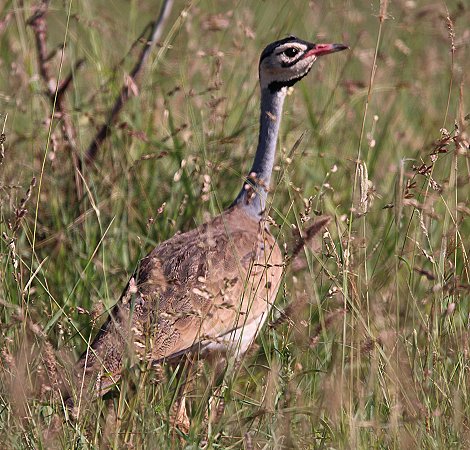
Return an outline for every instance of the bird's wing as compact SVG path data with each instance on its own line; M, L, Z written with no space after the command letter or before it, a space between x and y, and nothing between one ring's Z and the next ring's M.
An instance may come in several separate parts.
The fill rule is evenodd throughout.
M175 236L157 247L142 261L136 275L129 283L122 297L79 365L79 371L87 377L99 375L95 384L97 393L102 394L118 380L125 356L155 361L168 359L189 349L200 342L209 342L250 323L268 311L276 295L282 272L282 255L274 239L264 227L248 218L243 211L233 208L194 230Z

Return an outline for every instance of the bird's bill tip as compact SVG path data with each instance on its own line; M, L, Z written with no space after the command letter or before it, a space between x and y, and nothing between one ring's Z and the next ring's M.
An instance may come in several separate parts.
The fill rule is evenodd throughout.
M311 55L320 56L349 49L350 48L346 45L342 44L314 44L312 49L309 50L305 55L306 57Z

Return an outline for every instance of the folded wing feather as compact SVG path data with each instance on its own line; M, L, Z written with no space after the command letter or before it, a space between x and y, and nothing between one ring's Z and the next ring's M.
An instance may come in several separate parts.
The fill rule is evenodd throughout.
M77 382L87 390L90 385L96 395L102 395L118 380L126 358L131 362L136 358L155 361L172 358L192 349L226 349L243 353L254 339L266 317L277 293L282 273L282 255L275 241L263 222L258 223L249 218L242 209L234 207L192 231L177 235L159 245L141 261L139 269L129 283L120 299L88 350L84 353L77 366Z

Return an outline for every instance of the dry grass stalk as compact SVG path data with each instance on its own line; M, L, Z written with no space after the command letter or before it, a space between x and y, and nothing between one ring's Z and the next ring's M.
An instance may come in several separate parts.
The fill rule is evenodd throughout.
M5 157L5 148L6 136L5 132L7 119L9 114L5 114L4 120L3 123L2 131L0 134L0 167L3 163L3 161Z
M173 428L177 428L185 434L189 433L191 423L186 410L186 396L183 394L175 403L173 406L173 411L170 417L170 424Z
M297 242L291 252L291 254L286 257L286 266L289 266L292 260L294 260L299 254L305 245L329 223L331 219L330 217L320 217L310 226L305 230L304 235L299 237Z
M343 308L339 308L326 315L324 322L317 325L310 337L310 348L315 348L318 344L320 339L320 335L323 331L327 331L335 322L341 318L346 314L346 310Z
M131 83L135 93L138 86L138 79L147 62L151 51L161 36L165 25L170 15L173 5L173 0L164 0L158 17L153 23L148 40L142 49L136 63L130 73L126 78L127 80L122 87L118 96L108 114L107 120L101 127L92 140L90 145L87 150L85 157L87 163L93 163L98 152L104 142L110 134L111 128L123 107L130 97L129 83Z
M254 449L253 440L250 433L248 432L244 434L243 442L245 450L252 450Z
M47 48L47 24L46 17L48 12L49 4L49 0L42 0L33 8L33 13L27 23L32 29L35 36L36 47L36 51L40 73L47 90L46 92L50 102L52 111L51 120L55 118L60 119L64 143L69 148L73 165L76 189L77 201L81 200L83 193L82 182L79 173L81 169L81 164L76 140L77 134L76 130L65 102L65 94L70 85L72 84L74 71L76 70L83 64L84 60L78 60L75 64L74 70L71 71L60 84L54 78L49 68L50 54ZM62 48L61 59L63 62L64 56L65 48Z

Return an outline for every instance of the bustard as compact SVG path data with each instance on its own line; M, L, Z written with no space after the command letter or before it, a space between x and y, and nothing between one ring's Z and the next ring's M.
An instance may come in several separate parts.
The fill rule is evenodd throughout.
M118 381L126 358L136 358L156 362L171 359L190 351L224 350L241 356L252 343L267 317L276 296L282 275L283 258L274 237L268 230L265 218L266 200L274 163L278 133L287 88L306 76L319 56L347 49L343 44L314 44L291 36L269 44L262 52L259 63L259 79L261 90L261 106L259 140L254 162L238 196L225 212L191 231L176 235L158 246L145 257L93 342L77 363L74 382L75 395L81 395L83 389L92 391L93 396L103 395Z

